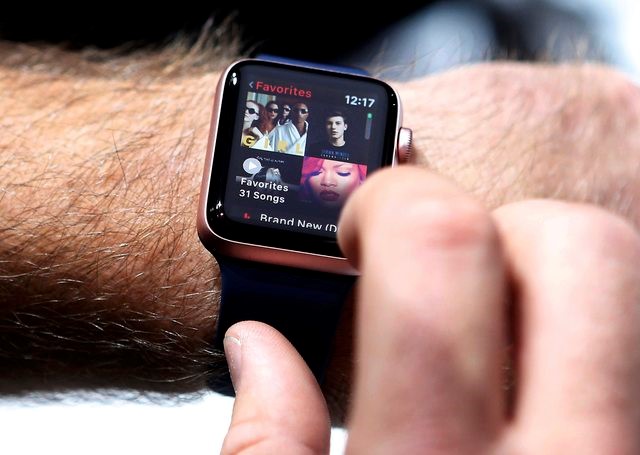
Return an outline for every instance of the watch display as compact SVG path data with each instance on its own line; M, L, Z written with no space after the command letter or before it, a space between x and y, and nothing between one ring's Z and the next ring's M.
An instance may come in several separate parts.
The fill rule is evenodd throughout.
M349 196L376 170L392 163L398 126L398 100L394 91L386 83L366 77L254 60L239 62L228 70L221 86L223 90L217 120L216 138L210 143L214 150L207 206L208 224L216 234L231 241L340 257L336 242L337 225L340 212Z

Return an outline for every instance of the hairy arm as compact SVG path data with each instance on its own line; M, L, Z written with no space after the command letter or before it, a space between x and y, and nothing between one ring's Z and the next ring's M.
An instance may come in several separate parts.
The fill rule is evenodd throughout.
M52 49L46 51L0 46L3 64L0 68L0 315L0 384L6 389L31 384L127 386L181 390L195 389L220 366L219 355L209 348L215 326L219 285L215 262L199 243L195 229L195 215L211 106L220 66L228 61L224 56L176 49L123 57L66 53ZM637 89L616 73L598 67L542 67L506 64L477 66L398 86L405 106L405 124L415 130L417 150L414 161L448 175L493 206L529 197L553 197L598 203L627 216L639 224L640 96ZM346 320L328 387L333 406L343 408L349 373L350 322Z
M611 69L595 65L566 65L556 66L502 63L473 66L407 84L400 89L403 102L409 103L408 123L414 127L419 152L415 161L452 178L477 195L491 207L526 198L545 197L595 203L628 217L640 226L640 88L634 85L623 75Z
M3 114L0 141L0 377L5 386L25 385L24 379L54 378L75 385L127 385L196 387L218 362L209 347L215 325L217 280L215 262L197 241L194 219L212 99L218 75L186 62L171 71L169 61L185 55L175 51L90 63L90 56L50 50L13 49L13 57L22 62L0 68L0 110ZM51 51L58 57L39 66L34 61L47 60ZM223 57L213 55L214 61L224 65Z

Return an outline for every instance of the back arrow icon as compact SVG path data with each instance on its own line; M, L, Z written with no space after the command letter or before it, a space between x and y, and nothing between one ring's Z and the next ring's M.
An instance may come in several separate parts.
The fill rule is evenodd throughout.
M254 89L253 88L254 80L253 82L252 80L249 84L250 88Z

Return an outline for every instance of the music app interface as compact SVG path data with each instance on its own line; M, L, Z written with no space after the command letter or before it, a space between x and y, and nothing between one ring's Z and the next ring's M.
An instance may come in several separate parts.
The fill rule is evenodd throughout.
M340 77L305 73L256 65L247 67L242 73L235 127L225 198L226 215L234 221L279 229L311 233L335 239L339 214L347 199L363 182L370 173L381 166L388 100L386 91L376 83L365 80L349 80Z

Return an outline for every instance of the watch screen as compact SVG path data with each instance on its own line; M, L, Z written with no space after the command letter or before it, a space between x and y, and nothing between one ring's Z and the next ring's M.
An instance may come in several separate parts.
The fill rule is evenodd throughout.
M297 249L324 254L337 254L336 240L337 224L340 212L348 198L373 171L392 162L397 118L397 100L393 91L384 83L368 78L265 62L246 61L237 64L227 72L221 109L219 114L209 206L210 220L229 239L268 246Z

